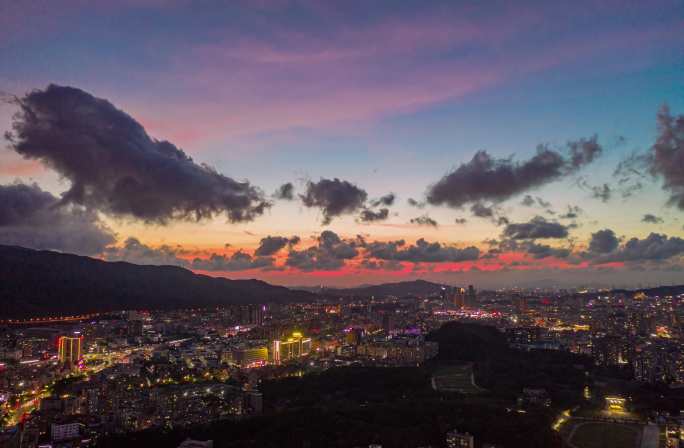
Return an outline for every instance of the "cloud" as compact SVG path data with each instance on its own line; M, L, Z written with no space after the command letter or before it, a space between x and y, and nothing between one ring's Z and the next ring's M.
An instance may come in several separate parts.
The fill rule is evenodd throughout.
M576 206L568 205L567 210L567 212L559 216L560 219L574 219L578 218L580 213L582 213L582 209L578 206Z
M670 194L668 203L684 211L684 114L673 118L668 107L664 105L659 111L657 116L658 128L658 137L651 149L647 159L648 167L652 175L663 178L663 189Z
M357 240L345 240L339 237L335 232L325 230L317 238L317 244L300 251L292 249L289 252L285 264L290 267L296 268L305 271L324 270L326 271L337 270L345 265L345 261L356 257L359 253L357 248L361 243Z
M369 222L382 221L387 219L389 215L389 209L385 208L382 208L376 211L370 209L365 208L361 212L358 219L362 222Z
M333 218L340 216L344 214L353 213L364 206L367 196L366 191L349 182L335 178L333 179L321 179L317 182L308 182L305 194L300 196L304 205L311 208L316 207L321 209L323 214L323 224L329 224Z
M474 216L482 218L490 218L494 216L494 212L493 207L489 207L485 205L480 202L472 203L471 210Z
M426 203L425 202L417 201L417 200L412 198L408 198L407 201L407 202L410 206L422 209L426 206Z
M467 223L467 219L465 218L455 218L455 223L458 224L463 224Z
M651 233L644 239L632 238L625 242L623 246L614 251L595 259L594 263L623 262L634 262L649 261L660 262L675 257L681 257L684 253L684 239L677 237L669 237L663 234Z
M287 246L293 246L299 243L300 239L297 235L290 238L279 236L270 236L270 235L261 239L259 247L255 251L255 256L271 256Z
M521 201L521 205L525 206L530 207L537 205L543 208L551 208L551 203L545 200L538 196L534 197L528 194L524 196L523 200Z
M528 222L524 223L514 223L508 224L504 229L503 234L506 238L515 239L532 239L555 238L564 238L568 236L568 227L557 222L549 221L540 216L536 216Z
M383 206L388 207L393 205L395 201L396 197L394 193L389 193L381 197L370 202L371 207L376 207Z
M641 222L655 224L660 224L664 222L662 218L649 213L648 213L643 216Z
M433 205L445 205L457 208L469 203L484 201L501 202L525 191L548 183L574 173L594 160L602 151L595 135L589 139L582 139L568 143L565 154L542 145L537 148L537 152L530 160L515 163L512 158L500 159L493 158L485 151L478 151L470 161L460 166L429 187L427 195L427 202Z
M109 245L115 242L115 235L105 224L100 221L96 213L73 204L61 204L58 199L50 193L42 190L37 184L29 184L16 183L8 185L0 185L0 244L15 245L37 249L54 250L85 255L98 255Z
M405 240L399 240L387 242L376 242L366 243L365 248L367 257L385 260L405 261L414 262L452 262L473 261L479 258L480 252L478 248L472 246L461 249L436 242L430 243L421 238L413 245L406 245Z
M289 182L283 184L277 189L273 195L276 199L285 200L294 200L294 185Z
M438 227L438 222L430 217L426 214L411 219L410 222L412 224L422 225L427 226Z
M207 259L199 258L195 258L192 262L191 266L193 269L207 271L238 271L267 268L275 266L273 257L257 256L253 256L240 250L230 255L211 254Z
M70 189L63 195L62 203L80 204L114 216L131 217L148 222L165 223L172 219L206 219L224 213L231 222L249 221L262 214L270 204L264 200L262 192L246 181L236 181L219 173L209 166L196 163L172 143L151 138L137 121L108 102L76 88L51 85L44 90L35 90L16 100L19 110L13 119L12 130L7 135L11 148L26 158L39 160L71 182Z
M611 199L612 195L612 190L608 184L605 183L601 186L591 186L592 197L600 200L605 203Z
M177 255L183 250L179 247L173 247L165 245L155 248L144 244L134 237L129 237L124 242L122 246L111 246L105 249L103 256L108 261L125 261L131 263L143 265L172 265L185 267L189 267L188 262Z
M541 259L550 257L561 258L568 258L572 253L572 248L555 247L545 244L541 244L534 241L518 241L510 239L506 239L496 243L499 247L489 251L494 255L498 255L503 251L524 252L536 259Z
M594 254L604 254L612 252L618 248L619 244L619 240L612 229L603 229L591 234L588 250Z

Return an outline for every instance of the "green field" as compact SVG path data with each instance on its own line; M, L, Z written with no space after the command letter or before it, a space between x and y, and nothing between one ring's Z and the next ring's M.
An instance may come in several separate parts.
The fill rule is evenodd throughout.
M578 448L627 448L638 447L640 442L641 430L638 426L611 423L594 422L579 424L573 434L570 442Z
M445 367L439 370L433 375L432 380L433 388L438 391L447 392L457 392L465 394L475 394L483 391L477 386L473 384L473 370L470 364L465 365Z

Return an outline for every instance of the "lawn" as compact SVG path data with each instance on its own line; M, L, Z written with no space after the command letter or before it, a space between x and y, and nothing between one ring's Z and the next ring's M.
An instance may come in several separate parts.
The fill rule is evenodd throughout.
M594 422L596 423L587 423L579 425L572 436L571 443L580 448L627 448L638 447L640 441L641 429L637 426L609 423Z

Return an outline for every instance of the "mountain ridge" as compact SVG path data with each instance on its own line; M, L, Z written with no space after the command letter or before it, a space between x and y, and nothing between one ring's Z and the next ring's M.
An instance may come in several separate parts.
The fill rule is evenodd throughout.
M124 262L110 262L83 256L0 245L0 318L35 317L115 311L127 309L166 309L200 307L254 303L310 301L316 298L314 294L269 284L260 280L234 280L197 274L181 267L140 265Z

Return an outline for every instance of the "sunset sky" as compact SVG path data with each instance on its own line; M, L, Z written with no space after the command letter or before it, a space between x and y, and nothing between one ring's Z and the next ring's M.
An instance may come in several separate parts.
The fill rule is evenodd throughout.
M259 278L276 284L345 286L420 278L454 284L475 284L480 287L529 286L628 286L684 282L684 4L681 0L564 2L532 1L268 1L198 2L150 0L132 1L0 1L0 131L7 134L0 150L0 242L144 264L177 264L205 274L237 278Z

